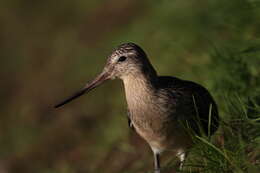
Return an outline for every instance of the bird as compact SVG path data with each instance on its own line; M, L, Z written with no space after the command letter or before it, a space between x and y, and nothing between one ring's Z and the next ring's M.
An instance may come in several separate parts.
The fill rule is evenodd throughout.
M90 91L100 85L105 81L115 79L121 79L123 82L127 105L127 117L129 125L138 134L148 143L153 153L154 173L161 173L160 158L163 152L169 151L173 152L175 157L179 159L179 166L182 167L189 150L193 145L192 134L200 136L204 134L208 136L212 135L217 131L219 124L219 117L217 104L207 89L200 85L194 82L169 76L159 76L149 60L147 55L143 49L138 45L130 42L131 43L124 43L116 47L108 57L102 72L93 80L89 82L79 91L55 106L57 108Z

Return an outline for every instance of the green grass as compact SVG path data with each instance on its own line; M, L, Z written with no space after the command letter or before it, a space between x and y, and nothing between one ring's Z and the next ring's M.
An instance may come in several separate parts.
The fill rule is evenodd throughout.
M247 107L246 104L241 105L240 103L232 103L232 107L229 109L236 109L237 113L230 110L224 116L230 120L222 120L222 122L219 131L214 136L212 140L207 139L209 138L196 136L195 139L196 146L191 150L191 155L185 164L185 168L183 172L193 172L194 169L197 172L214 173L221 172L225 173L227 172L242 173L246 172L255 173L259 172L260 168L260 157L259 153L260 145L259 137L260 129L260 124L259 119L254 119L248 118L248 114L243 111L240 107ZM257 108L259 113L259 106L258 108Z
M221 103L220 112L221 120L219 130L211 139L204 135L204 137L194 136L195 147L190 150L190 155L184 165L184 169L180 171L187 173L194 172L213 173L217 173L221 172L226 173L258 173L260 170L260 109L259 84L260 80L258 76L260 71L259 68L259 62L254 61L260 56L254 53L254 57L230 52L225 54L216 50L214 55L212 55L214 64L212 64L219 73L212 74L215 78L213 88L218 95L218 99ZM174 161L172 165L165 167L174 167Z
M242 102L240 98L236 96L232 99L226 99L227 110L222 115L222 119L220 123L220 127L216 134L215 134L210 138L204 135L202 137L193 135L194 147L189 151L189 155L182 170L178 170L179 172L188 173L226 173L258 173L260 170L260 114L260 106L256 105L252 106ZM176 169L176 158L163 166L163 172L167 172ZM253 108L255 115L252 117L251 113Z

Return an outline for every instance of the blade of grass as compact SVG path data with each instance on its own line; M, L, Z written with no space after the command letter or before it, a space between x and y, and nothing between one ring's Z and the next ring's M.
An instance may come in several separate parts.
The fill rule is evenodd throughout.
M195 136L195 137L205 144L209 146L216 151L226 159L233 168L237 169L237 171L241 172L240 168L239 168L231 161L229 157L225 154L218 148L209 142L205 139L201 137L197 136Z

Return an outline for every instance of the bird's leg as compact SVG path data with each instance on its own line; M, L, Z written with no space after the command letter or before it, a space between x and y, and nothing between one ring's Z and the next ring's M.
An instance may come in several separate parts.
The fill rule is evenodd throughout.
M158 153L154 153L154 173L160 173L160 158L158 157L160 157Z
M177 156L180 160L179 169L182 170L183 169L183 165L186 157L186 152L181 151L180 153L179 151Z
M128 108L127 111L128 124L130 128L134 129L134 128L131 118L131 114Z

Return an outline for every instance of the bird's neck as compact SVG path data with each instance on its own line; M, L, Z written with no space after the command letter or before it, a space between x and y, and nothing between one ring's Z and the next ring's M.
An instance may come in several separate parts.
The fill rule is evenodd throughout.
M154 86L155 81L157 78L157 76L151 76L143 74L138 74L140 75L130 75L124 78L123 79L123 80L128 108L131 112L139 112L139 113L146 109L147 109L151 106L156 88Z

